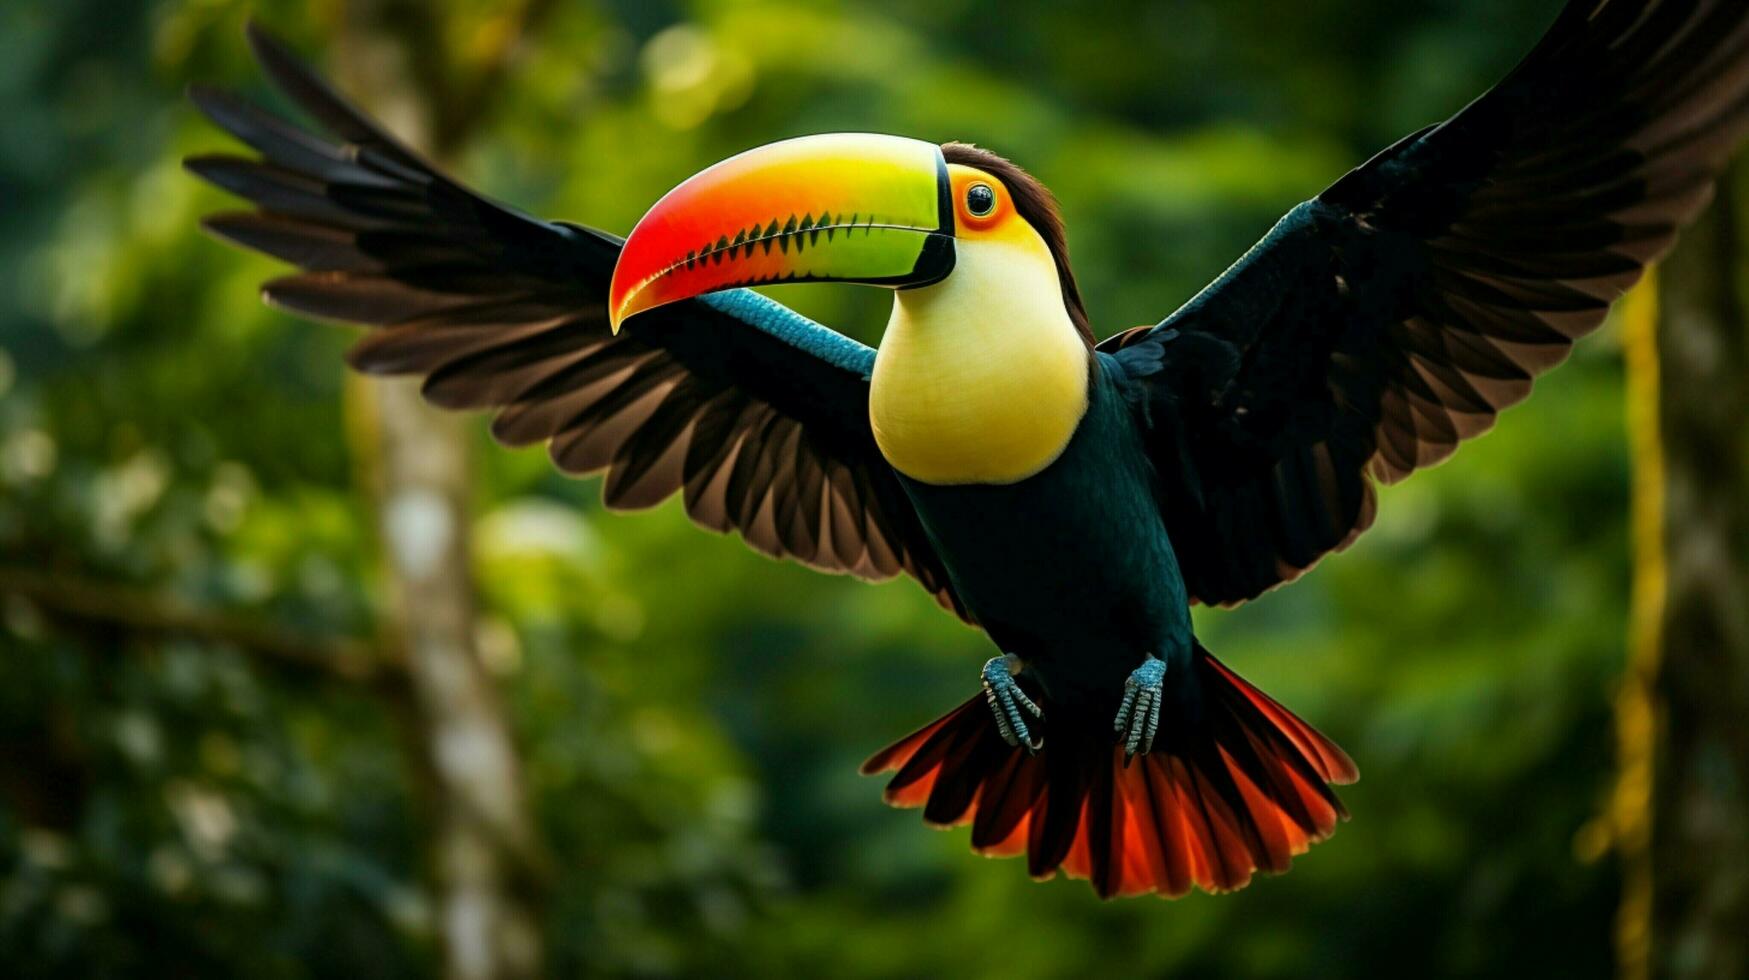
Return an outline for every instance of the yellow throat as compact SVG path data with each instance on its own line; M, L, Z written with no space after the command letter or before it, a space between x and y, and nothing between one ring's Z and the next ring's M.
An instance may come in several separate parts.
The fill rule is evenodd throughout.
M954 271L938 285L899 291L878 351L871 381L870 418L877 445L888 462L905 475L929 484L1012 484L1037 473L1059 457L1077 428L1088 404L1089 353L1067 312L1053 258L1042 239L1023 222L1015 221L1016 233L958 243Z

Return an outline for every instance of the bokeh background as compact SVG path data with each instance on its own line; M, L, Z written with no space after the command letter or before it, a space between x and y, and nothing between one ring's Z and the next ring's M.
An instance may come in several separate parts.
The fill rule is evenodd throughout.
M380 399L341 368L350 333L262 308L255 287L280 268L202 237L198 217L234 204L180 170L183 155L232 148L181 96L189 81L219 82L284 110L249 60L240 27L251 12L468 181L527 210L624 232L667 187L732 152L793 134L858 129L979 142L1022 162L1062 198L1079 278L1100 334L1161 318L1221 270L1288 208L1392 140L1458 109L1509 68L1553 17L1559 0L1186 0L1071 4L968 0L486 3L26 0L0 5L0 962L8 975L459 976L447 846L457 800L432 761L434 724L407 677L407 601L382 553ZM1197 610L1207 646L1348 748L1365 777L1342 794L1355 818L1286 874L1232 895L1098 903L1084 882L1030 883L1021 864L971 856L963 832L930 832L855 771L865 755L967 696L990 649L906 580L875 587L772 562L690 525L674 500L642 516L605 513L595 483L556 476L540 452L497 449L477 418L455 427L465 451L467 634L486 720L508 733L516 841L486 841L494 896L535 926L521 941L552 976L1598 976L1611 972L1622 875L1600 823L1616 783L1613 703L1628 658L1630 458L1620 323L1613 321L1488 435L1439 468L1383 493L1377 529L1297 584L1233 612ZM890 301L878 291L815 287L775 293L808 314L873 343Z

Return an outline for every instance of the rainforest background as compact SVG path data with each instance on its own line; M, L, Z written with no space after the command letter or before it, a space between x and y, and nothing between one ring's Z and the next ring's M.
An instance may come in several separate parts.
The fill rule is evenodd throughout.
M1646 840L1634 838L1634 753L1662 729L1635 716L1632 677L1657 679L1658 605L1635 635L1629 610L1656 593L1658 526L1635 549L1633 503L1658 487L1656 404L1698 393L1630 384L1634 325L1618 315L1490 433L1443 466L1383 492L1377 528L1296 584L1232 612L1197 610L1210 649L1349 749L1364 778L1341 793L1355 819L1280 876L1227 896L1098 903L1084 882L1030 883L1020 863L974 858L961 831L938 833L880 803L880 782L855 773L863 757L970 694L990 647L906 580L875 587L771 561L690 525L675 500L641 516L606 514L593 482L560 478L539 451L495 448L478 418L432 421L400 389L347 379L340 358L353 333L264 309L256 286L281 268L200 235L200 215L239 205L181 171L183 155L236 148L183 99L190 81L221 83L276 106L241 37L252 14L463 179L526 210L624 233L667 187L732 152L795 134L862 129L982 143L1025 165L1061 197L1081 286L1100 335L1163 317L1229 264L1285 211L1398 137L1454 112L1503 74L1555 16L1558 0L1129 0L1091 5L974 0L638 2L25 0L0 6L0 966L10 976L1113 976L1598 976L1636 969L1634 917ZM385 544L384 522L422 519L407 493L454 517L444 575L411 584ZM811 316L874 343L890 299L873 289L774 290ZM1743 476L1740 394L1721 444L1696 431L1669 458L1712 460L1714 489ZM1714 305L1673 272L1672 289L1744 354L1732 287ZM1718 665L1694 676L1730 702L1749 668L1726 632ZM1739 803L1748 766L1729 746L1696 764ZM1732 183L1703 261L1736 270ZM1740 512L1704 535L1741 572ZM1713 922L1720 937L1748 935L1739 895ZM1742 882L1741 851L1712 858ZM1649 332L1659 304L1636 298Z

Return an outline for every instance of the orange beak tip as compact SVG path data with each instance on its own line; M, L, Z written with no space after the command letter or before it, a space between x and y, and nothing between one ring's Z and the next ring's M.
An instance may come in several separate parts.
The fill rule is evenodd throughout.
M610 303L609 320L611 332L617 336L623 329L626 321L656 305L649 302L643 289L634 289Z
M634 289L623 291L616 275L616 281L610 284L608 309L610 332L617 336L623 327L624 322L638 311L635 302L639 291Z

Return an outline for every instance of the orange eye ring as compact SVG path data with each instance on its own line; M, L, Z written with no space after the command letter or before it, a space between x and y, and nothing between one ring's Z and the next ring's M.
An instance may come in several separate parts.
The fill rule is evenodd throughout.
M1001 218L1004 209L1002 195L993 181L976 179L967 182L959 190L956 210L962 223L974 228L987 228Z

